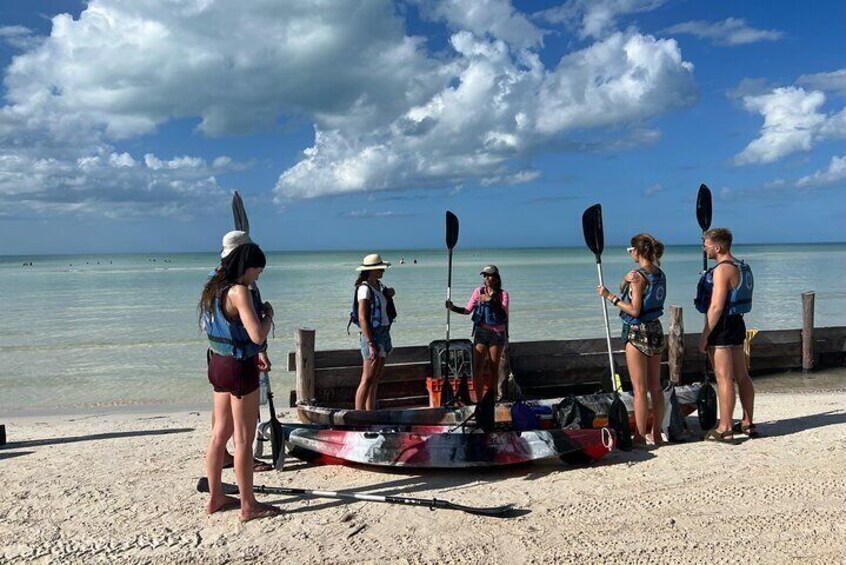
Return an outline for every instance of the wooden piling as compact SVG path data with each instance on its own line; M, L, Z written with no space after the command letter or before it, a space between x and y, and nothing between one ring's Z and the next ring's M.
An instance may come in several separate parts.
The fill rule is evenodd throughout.
M683 371L685 352L683 318L683 308L675 305L671 305L669 310L670 314L670 322L668 332L668 355L669 375L670 381L674 384L680 384Z
M309 403L315 396L315 330L306 328L297 328L295 339L296 353L296 376L295 387L297 398L297 403Z
M802 328L801 332L802 350L802 369L803 373L809 373L813 371L814 367L814 314L815 292L806 292L802 294Z

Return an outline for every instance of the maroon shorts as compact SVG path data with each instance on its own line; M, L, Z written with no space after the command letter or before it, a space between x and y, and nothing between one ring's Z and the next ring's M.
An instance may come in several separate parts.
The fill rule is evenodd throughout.
M226 392L240 398L258 389L259 385L259 372L257 364L257 355L246 359L239 359L232 357L219 355L209 351L208 356L208 380L213 386L215 392Z

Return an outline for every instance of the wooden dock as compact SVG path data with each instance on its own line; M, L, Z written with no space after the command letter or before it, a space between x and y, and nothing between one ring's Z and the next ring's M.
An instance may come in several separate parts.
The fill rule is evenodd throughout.
M500 368L500 381L511 375L526 397L546 398L598 390L602 378L609 371L605 338L589 339L510 342ZM749 328L747 345L750 375L787 371L810 372L817 368L842 367L846 362L846 327L813 328L813 293L804 293L803 298L803 325L801 329L761 331ZM290 400L291 407L299 402L344 408L352 407L361 372L361 356L358 349L320 351L315 349L315 332L301 327L296 334L296 351L288 354L288 370L296 372L295 387ZM425 379L433 375L428 345L395 348L388 360L377 392L381 407L426 406L429 400ZM677 384L688 384L702 380L705 368L705 357L698 349L699 332L685 334L682 322L682 308L671 305L664 319L670 323L667 330L668 348L662 360L662 375ZM624 383L629 383L621 340L613 337L612 345L616 365Z

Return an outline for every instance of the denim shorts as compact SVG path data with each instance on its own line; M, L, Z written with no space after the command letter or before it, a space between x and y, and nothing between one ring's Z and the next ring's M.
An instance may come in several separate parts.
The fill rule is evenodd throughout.
M480 326L475 326L473 332L474 344L480 344L484 346L504 346L506 339L506 335L504 332L500 333Z
M371 336L373 341L376 345L377 349L377 355L383 357L387 357L391 352L393 348L390 333L389 327L383 326L370 329ZM370 354L367 340L362 332L360 335L360 348L363 359L369 359Z

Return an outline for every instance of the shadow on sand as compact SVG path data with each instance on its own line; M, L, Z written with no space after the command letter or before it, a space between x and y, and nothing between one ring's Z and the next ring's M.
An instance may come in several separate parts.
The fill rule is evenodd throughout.
M16 449L37 447L89 441L124 438L175 434L191 432L195 428L175 428L171 429L147 430L102 433L79 436L61 437L33 440L14 442L8 442L3 449Z

